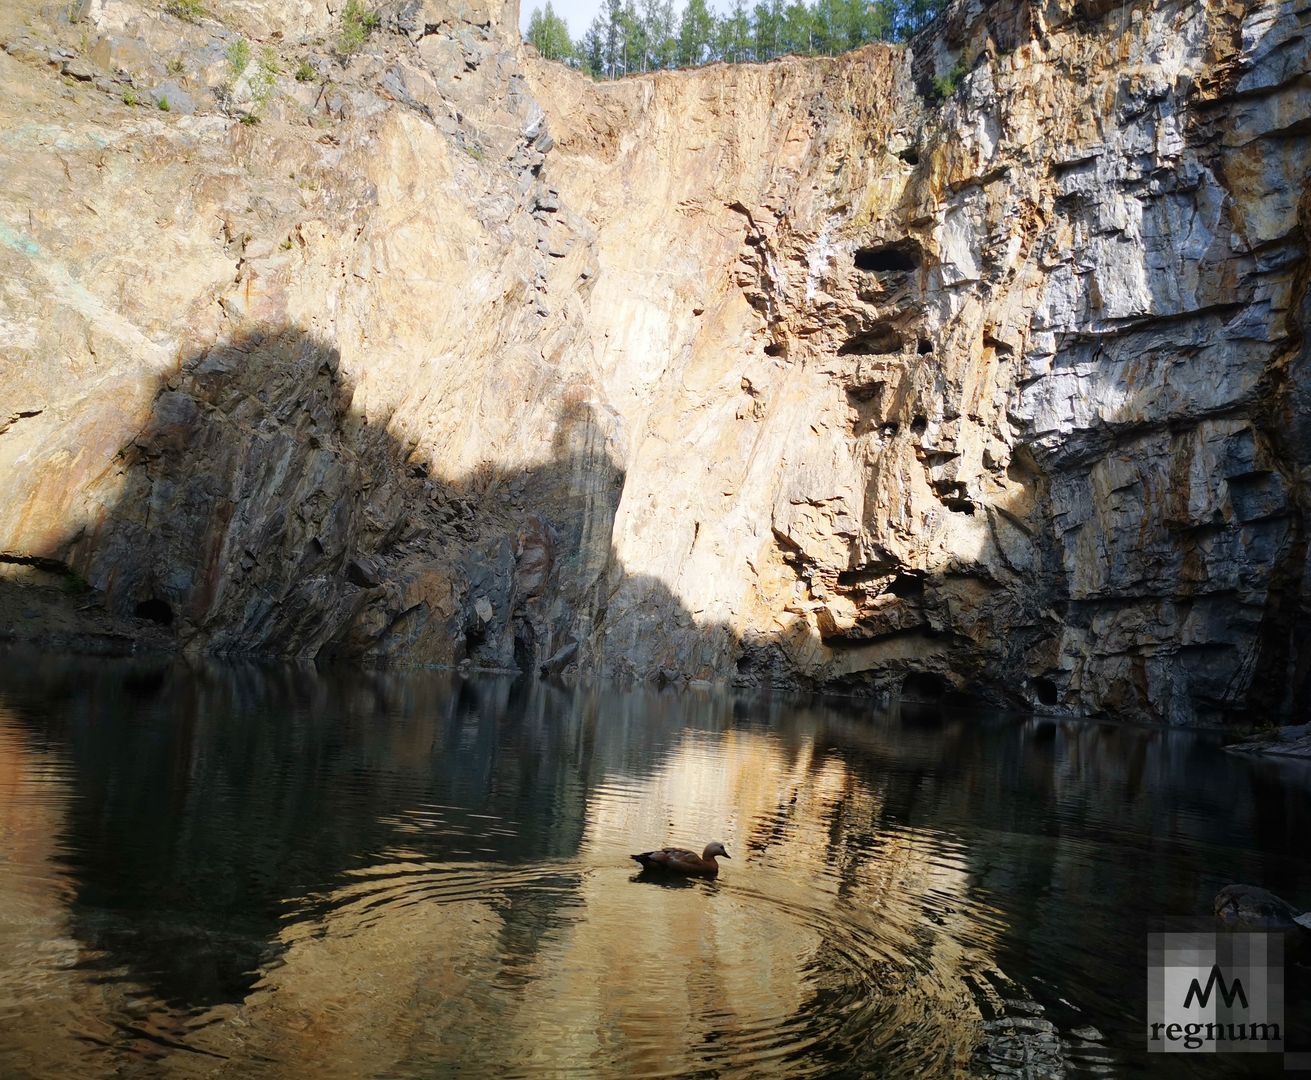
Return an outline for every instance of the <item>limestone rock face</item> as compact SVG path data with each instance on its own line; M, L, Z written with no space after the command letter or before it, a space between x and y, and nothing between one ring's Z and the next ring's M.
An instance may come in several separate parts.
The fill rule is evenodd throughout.
M1311 705L1307 524L1311 421L1307 272L1311 0L962 1L911 47L593 82L518 45L514 6L470 0L391 0L364 46L350 52L335 5L245 0L185 21L145 0L94 0L69 16L23 0L0 13L0 551L7 560L71 568L115 613L159 622L188 650L386 658L592 675L973 695L1041 709L1192 722L1303 712Z

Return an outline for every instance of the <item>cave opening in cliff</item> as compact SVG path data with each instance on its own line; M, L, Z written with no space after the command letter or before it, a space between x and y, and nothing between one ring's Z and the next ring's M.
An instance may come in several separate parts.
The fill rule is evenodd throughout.
M953 689L943 676L930 672L910 672L904 677L901 688L901 696L907 699L933 703L941 702Z
M525 621L516 627L513 642L513 655L516 668L522 672L528 672L536 670L536 637L531 623Z
M909 598L922 596L925 590L924 575L913 571L900 572L885 591L889 594L901 598Z
M1049 707L1059 704L1059 694L1057 686L1051 679L1044 677L1038 677L1033 679L1031 684L1039 704Z
M904 345L904 340L899 332L890 327L880 326L850 337L838 350L838 355L889 355L901 352Z
M907 243L894 244L860 248L854 254L854 264L857 269L875 273L908 272L916 270L919 266L918 254L912 245Z
M137 604L133 613L139 618L164 626L171 626L174 621L174 614L170 604L156 597L152 597Z

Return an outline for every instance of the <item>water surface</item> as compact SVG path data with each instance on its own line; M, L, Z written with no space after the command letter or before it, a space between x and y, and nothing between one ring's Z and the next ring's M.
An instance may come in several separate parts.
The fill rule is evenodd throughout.
M1050 1020L1076 1074L1283 1075L1277 1058L1147 1056L1143 1051L1146 932L1155 917L1204 913L1223 883L1250 881L1310 901L1311 768L1224 755L1216 735L723 692L618 692L424 672L370 672L44 658L10 652L0 675L0 1077L881 1076L966 1075L996 1016ZM720 838L733 856L717 881L665 884L640 880L628 853L672 842L698 847ZM1311 1031L1305 1001L1289 1007L1290 1042Z

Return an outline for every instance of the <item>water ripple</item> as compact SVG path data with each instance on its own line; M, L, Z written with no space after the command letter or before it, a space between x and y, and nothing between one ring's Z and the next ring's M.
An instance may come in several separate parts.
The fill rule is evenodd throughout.
M1259 880L1290 896L1311 895L1302 847L1311 818L1306 791L1259 764L1230 759L1194 737L1100 726L885 715L861 706L713 696L629 695L410 673L194 672L172 667L153 680L110 666L70 672L38 665L0 670L0 1075L209 1077L696 1077L952 1075L1039 1051L1071 1069L1169 1071L1174 1062L1143 1062L1135 1001L1122 990L1142 980L1139 929L1154 914L1203 910L1223 880ZM638 873L628 854L669 842L695 847L721 839L733 855L717 880L654 881Z

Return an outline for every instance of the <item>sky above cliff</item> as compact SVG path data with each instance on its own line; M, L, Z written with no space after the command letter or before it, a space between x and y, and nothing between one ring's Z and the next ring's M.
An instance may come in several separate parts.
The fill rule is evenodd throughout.
M586 33L589 26L602 7L602 0L552 0L552 6L555 13L566 21L571 39L576 40ZM520 22L521 31L526 31L533 9L544 9L546 0L521 0L520 11L521 15ZM707 7L716 14L723 14L726 9L725 5L714 0L707 0ZM681 0L676 0L675 7L676 11L681 11Z
M554 12L566 21L571 39L576 39L584 34L601 7L601 0L551 0ZM526 30L533 10L545 8L545 0L521 0L520 10L521 14L520 23L521 32Z

